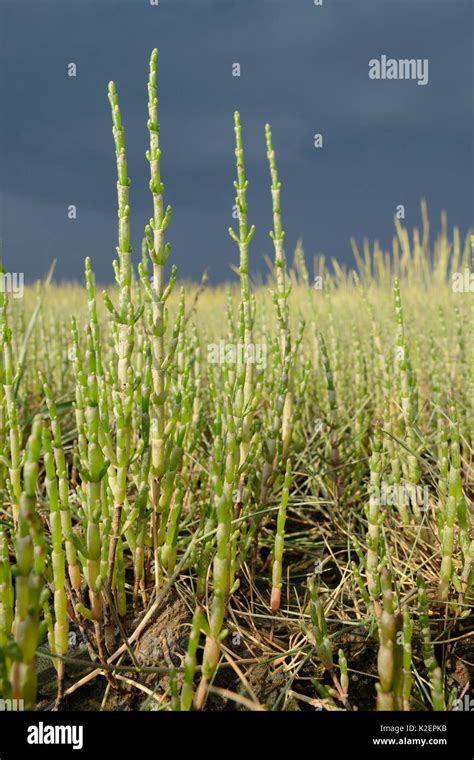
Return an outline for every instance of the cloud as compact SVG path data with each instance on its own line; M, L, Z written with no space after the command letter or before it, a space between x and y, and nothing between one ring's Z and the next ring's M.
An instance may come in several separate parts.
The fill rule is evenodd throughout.
M181 266L197 276L205 266L223 278L235 253L226 232L234 199L233 111L238 108L242 114L251 217L257 226L253 261L260 266L262 252L272 250L267 236L271 215L263 126L271 121L284 190L284 217L290 242L302 234L309 248L346 255L350 235L362 232L391 240L393 203L403 196L415 215L421 195L429 195L435 210L445 205L453 221L468 226L472 211L471 0L434 4L419 0L334 0L317 7L307 0L163 0L157 9L136 0L43 0L41 6L22 0L4 0L1 66L7 74L2 84L2 181L9 211L6 223L11 254L39 268L40 256L60 257L64 277L81 277L84 248L97 248L101 276L109 276L115 241L115 162L106 87L112 77L117 83L125 128L129 165L134 246L139 251L142 229L149 216L148 167L144 155L148 140L146 79L149 50L159 46L159 99L166 198L177 210L170 231ZM368 60L383 53L397 57L429 57L430 84L420 88L413 82L375 82L368 79ZM74 236L63 218L63 208L74 201L82 211ZM324 149L318 153L312 146L314 132L324 133ZM26 208L36 223L17 230ZM65 66L76 61L79 76L68 79ZM231 77L232 62L241 62L242 77Z

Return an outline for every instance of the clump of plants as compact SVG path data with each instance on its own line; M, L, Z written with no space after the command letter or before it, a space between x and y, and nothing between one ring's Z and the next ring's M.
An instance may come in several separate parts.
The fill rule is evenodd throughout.
M474 308L471 297L451 288L452 276L470 267L470 246L456 227L450 238L444 215L438 240L431 246L426 205L422 203L422 229L410 234L397 219L392 251L353 243L356 271L318 257L313 272L324 289L315 288L300 243L290 266L285 253L281 185L270 125L261 136L267 152L273 212L271 235L275 256L267 287L252 287L250 268L253 235L240 115L234 116L238 226L229 230L237 249L239 282L229 287L180 286L168 236L173 211L165 202L157 89L157 50L152 51L148 83L148 115L151 212L137 269L133 264L130 233L132 187L128 174L125 130L115 83L109 85L117 174L118 237L114 287L98 295L90 258L85 261L85 288L40 283L21 303L0 292L0 689L4 699L21 700L30 709L48 705L73 709L83 686L95 683L103 709L206 710L231 704L235 709L454 710L468 693L472 658L474 438ZM54 666L54 693L37 684L40 659ZM228 348L218 361L209 361L209 346L223 341ZM255 362L257 344L264 361Z

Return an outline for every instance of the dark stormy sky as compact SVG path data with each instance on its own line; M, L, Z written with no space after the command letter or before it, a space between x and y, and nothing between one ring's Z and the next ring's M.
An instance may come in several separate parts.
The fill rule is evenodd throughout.
M145 0L0 0L1 226L6 271L23 271L27 282L44 274L53 258L58 258L57 278L82 279L84 257L90 254L99 282L111 281L116 241L115 163L106 83L113 78L119 91L129 159L134 252L138 261L143 228L151 213L151 197L148 190L146 87L149 55L153 47L159 47L159 95L165 193L174 213L168 236L181 278L198 278L206 268L214 283L233 276L229 264L237 262L237 249L227 234L234 200L233 111L241 110L249 187L249 219L258 227L250 253L252 271L264 271L263 255L273 253L268 231L272 221L263 127L267 120L272 124L283 186L282 199L287 252L291 257L295 242L302 236L308 260L318 251L351 262L350 236L377 238L389 246L393 232L392 216L398 203L406 206L408 226L419 223L419 198L427 197L433 229L438 228L440 209L447 209L449 222L466 233L473 220L473 0L324 0L321 8L311 0L160 0L157 8ZM429 58L429 84L423 87L412 81L370 81L367 62L384 54L394 58ZM324 149L313 148L314 133L323 133ZM77 205L77 220L67 219L68 204ZM77 78L67 77L67 64L77 64ZM232 77L232 63L241 63L241 78Z

